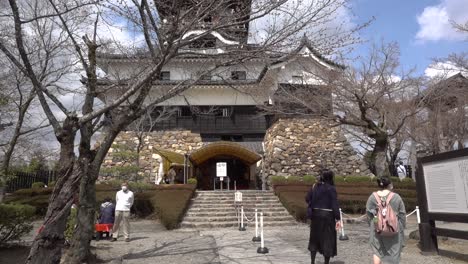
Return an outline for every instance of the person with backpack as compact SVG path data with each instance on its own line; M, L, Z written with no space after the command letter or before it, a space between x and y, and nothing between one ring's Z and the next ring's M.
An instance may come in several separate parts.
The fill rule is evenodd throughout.
M404 229L406 225L406 213L404 204L402 198L396 193L392 192L393 186L388 177L381 177L376 180L380 190L371 194L367 201L366 210L370 227L370 235L369 242L373 252L373 264L380 264L384 263L392 264L396 264L400 263L401 252L404 245Z
M324 256L325 264L329 263L331 257L337 256L337 235L336 230L340 228L340 215L336 189L334 185L334 173L330 170L326 169L321 171L318 183L315 184L308 193L306 197L306 201L308 204L307 217L311 220L310 229L310 236L308 248L311 253L311 263L314 264L317 251Z

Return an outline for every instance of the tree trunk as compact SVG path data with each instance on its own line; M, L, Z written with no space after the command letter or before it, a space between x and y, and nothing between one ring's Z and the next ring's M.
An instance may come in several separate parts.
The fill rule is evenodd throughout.
M80 186L79 200L80 202L77 215L77 227L73 235L71 246L65 257L65 263L89 263L91 254L90 249L90 241L94 232L94 227L96 216L96 203L95 182L97 178L98 172L92 165L89 159L85 158L82 162L79 162L83 169L83 174Z
M386 153L388 145L388 135L382 133L372 137L375 139L375 143L374 148L371 154L371 163L373 163L374 170L376 170L372 172L378 177L387 176L389 175L388 168L388 162L386 157Z
M49 201L48 209L45 217L42 231L35 237L26 263L31 264L38 264L47 263L56 264L60 263L62 248L64 244L64 233L71 206L74 200L74 196L77 192L81 173L80 168L75 166L74 144L75 132L69 119L66 119L63 126L63 130L59 139L61 145L59 162L60 166L59 171L59 177Z
M114 127L110 129L106 132L106 136L97 150L87 152L88 158L83 160L83 167L85 169L80 186L80 204L77 215L77 227L73 236L72 244L65 258L65 263L70 264L78 264L89 262L91 255L90 246L90 242L94 233L96 197L95 186L97 178L98 179L100 167L105 157L115 138L123 128L126 125L134 118L127 118L127 121L116 122ZM86 153L86 149L80 149L80 153Z

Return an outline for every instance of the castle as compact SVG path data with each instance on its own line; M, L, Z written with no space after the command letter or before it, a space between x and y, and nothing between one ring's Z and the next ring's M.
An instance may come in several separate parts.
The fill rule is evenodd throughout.
M315 175L322 166L334 169L337 175L368 174L367 167L355 153L338 126L331 121L321 118L287 117L266 113L261 110L262 106L276 104L272 99L281 87L302 86L314 92L324 90L329 103L332 96L314 75L322 71L341 71L344 67L321 56L304 37L287 56L273 55L250 59L228 67L214 67L223 59L223 55L256 48L248 40L249 24L227 27L221 31L212 31L203 38L180 50L181 55L170 60L163 68L159 79L155 81L151 92L155 96L165 93L172 87L184 81L199 78L197 82L184 92L158 105L153 111L168 112L168 116L152 126L145 126L143 136L138 137L139 132L129 129L119 134L102 167L109 168L123 166L120 146L141 147L136 158L138 173L145 176L149 181L159 183L171 167L176 171L175 182L186 182L188 178L197 178L199 189L212 190L221 186L240 189L261 189L267 186L271 175ZM107 75L99 81L103 88L129 78L141 68L142 59L122 54L98 54L98 65ZM204 28L236 11L248 7L250 1L238 0L218 13L214 12L193 28L186 36L205 34ZM227 163L227 177L222 183L216 175L216 164L221 162ZM110 101L123 91L116 89L106 89L105 96L101 96L102 101ZM160 8L161 20L170 15ZM210 68L215 69L200 76L200 71ZM331 111L331 105L326 110Z

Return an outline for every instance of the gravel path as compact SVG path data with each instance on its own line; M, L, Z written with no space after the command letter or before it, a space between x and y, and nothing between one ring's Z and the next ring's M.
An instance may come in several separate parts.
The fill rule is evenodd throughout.
M251 242L254 230L251 226L246 232L240 232L234 229L177 230L173 231L166 231L158 222L143 220L131 222L132 232L132 241L127 243L123 241L111 242L104 240L91 242L98 256L105 263L159 263L166 264L191 263L195 264L210 263L276 263L280 264L291 263L310 263L310 257L306 249L309 231L308 227L304 224L280 229L268 227L265 231L265 242L271 253L264 255L256 253L258 243ZM468 247L468 241L454 240L443 241L439 239L439 245L444 256L433 255L429 256L421 255L414 240L409 240L402 254L402 263L415 264L459 264L468 262L468 256L465 252ZM337 264L347 263L352 264L371 263L371 251L367 243L368 227L364 224L347 225L347 234L351 240L338 242L338 255L330 262ZM411 223L408 230L414 230L417 224ZM456 256L465 260L456 260L446 256ZM322 263L322 257L318 256L318 263Z

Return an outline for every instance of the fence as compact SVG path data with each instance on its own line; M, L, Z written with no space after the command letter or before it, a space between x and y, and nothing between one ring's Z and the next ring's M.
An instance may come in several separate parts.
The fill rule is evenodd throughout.
M48 185L51 181L56 181L57 177L56 171L39 171L33 173L19 172L15 173L15 177L9 180L6 185L6 192L9 193L13 192L19 189L24 189L31 188L34 182L42 182Z

